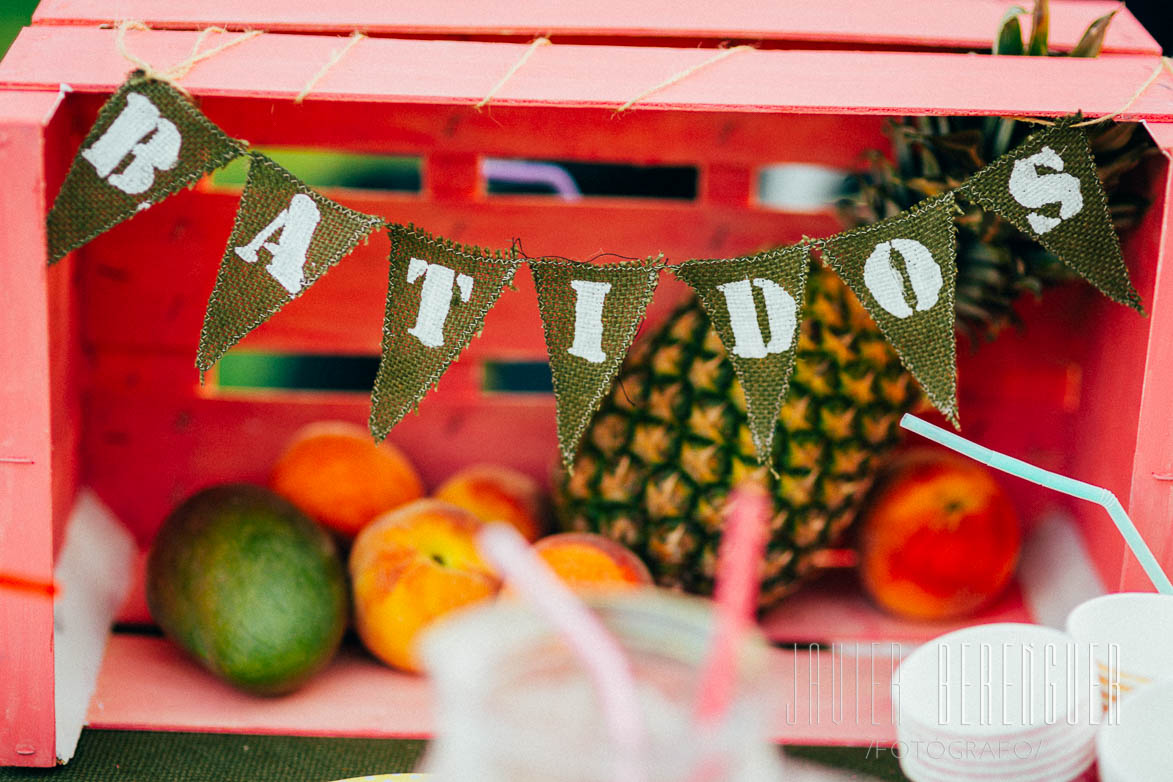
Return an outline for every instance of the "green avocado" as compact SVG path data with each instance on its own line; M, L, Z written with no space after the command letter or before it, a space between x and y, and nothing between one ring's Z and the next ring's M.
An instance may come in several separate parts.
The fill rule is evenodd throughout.
M151 614L165 635L197 659L208 670L239 689L255 694L274 695L293 691L329 662L339 646L347 621L348 599L344 568L332 538L292 504L263 487L233 483L206 489L190 497L168 515L154 541L147 562L146 593Z

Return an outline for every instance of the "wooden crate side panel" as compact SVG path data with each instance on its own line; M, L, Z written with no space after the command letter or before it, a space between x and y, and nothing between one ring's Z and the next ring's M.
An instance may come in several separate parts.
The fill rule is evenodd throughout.
M1097 58L1036 58L941 54L762 50L744 52L698 72L642 101L637 110L700 110L798 113L1063 115L1079 109L1092 116L1120 110L1160 62L1146 55ZM373 38L356 47L319 82L312 99L404 103L475 104L527 49L518 44ZM617 108L654 84L712 57L710 50L643 47L557 45L542 48L495 96L496 105L551 105ZM0 65L0 87L53 89L63 82L82 92L110 92L124 80L129 67L115 47L113 30L65 27L25 27ZM331 37L267 33L199 64L183 82L196 95L234 95L287 99L296 96L339 44ZM129 34L128 41L140 57L162 66L185 58L198 35L191 32L154 31ZM1167 86L1173 84L1173 75L1165 73L1120 116L1125 120L1169 117Z
M1167 574L1173 574L1173 310L1173 173L1166 173L1163 195L1155 204L1148 217L1145 236L1150 255L1159 259L1152 265L1148 281L1154 290L1145 300L1151 314L1147 351L1143 359L1143 390L1139 397L1137 433L1130 489L1126 495L1129 514ZM1135 559L1128 554L1124 560L1119 586L1122 591L1152 591L1153 585ZM1173 133L1173 128L1167 125L1153 134L1168 156L1170 152L1169 138ZM1166 171L1173 169L1166 161ZM1136 363L1142 361L1138 353Z
M203 395L197 390L189 356L105 353L97 359L94 390L86 398L85 479L133 532L141 544L147 544L169 510L194 491L214 483L241 480L267 484L270 467L294 432L305 424L324 419L348 420L365 426L370 404L366 393L265 392ZM389 439L409 453L427 485L434 487L460 466L480 462L508 464L544 481L555 465L555 422L551 395L481 394L478 364L465 360L454 366L421 404L419 414L409 414L392 432ZM500 449L501 433L510 432L510 449Z
M4 171L5 198L0 199L0 291L4 291L0 319L0 574L48 585L52 580L54 498L51 412L49 320L50 298L43 223L44 181L44 120L52 109L53 95L0 94L0 170ZM53 602L47 591L0 584L0 743L0 765L51 766L55 761L53 648Z
M327 4L308 0L239 3L232 0L205 0L198 4L161 4L147 0L125 0L113 6L108 0L45 0L36 11L32 22L39 25L90 25L140 18L155 28L196 29L212 25L273 31L347 33L358 28L370 34L452 36L578 37L632 39L654 42L658 38L776 42L806 42L988 49L1007 4L1001 0L968 0L963 8L936 0L908 0L897 4L841 0L827 0L817 3L761 3L746 0L718 3L639 2L545 3L487 3L474 0L451 0L440 5L420 0L392 6L355 0L341 0ZM1119 7L1117 2L1054 0L1051 13L1050 40L1053 49L1069 51L1092 20ZM1127 10L1120 10L1105 41L1105 52L1161 54L1159 46Z
M79 487L81 468L80 448L84 424L81 408L81 390L85 374L85 358L81 348L81 322L80 313L82 293L78 283L78 268L73 258L66 258L48 274L51 403L54 561L65 539L65 527L71 517ZM58 191L82 135L70 113L58 105L46 127L44 164L46 186L42 194L46 213Z
M1163 160L1154 160L1145 170L1151 204L1141 225L1124 237L1122 245L1126 261L1149 316L1144 318L1131 310L1095 295L1077 304L1075 310L1088 326L1072 330L1082 338L1071 342L1080 351L1081 374L1077 393L1078 411L1071 421L1070 475L1109 489L1128 507L1138 440L1143 385L1147 383L1144 358L1154 335L1154 314L1159 306L1154 297L1159 271L1158 264L1168 199L1168 166ZM1118 587L1126 554L1123 540L1104 510L1090 503L1076 502L1071 506L1081 520L1081 531L1104 584L1113 590Z

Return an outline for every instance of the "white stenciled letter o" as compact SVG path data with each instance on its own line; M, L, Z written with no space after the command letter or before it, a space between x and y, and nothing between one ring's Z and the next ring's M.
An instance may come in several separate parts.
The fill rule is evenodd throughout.
M930 310L937 302L943 282L941 269L926 246L912 239L897 238L877 245L865 263L863 276L865 285L883 309L898 318L906 318L915 313L905 299L904 285L900 274L893 265L893 250L903 258L916 301L915 310L920 311Z
M1044 146L1040 151L1029 157L1015 162L1008 183L1010 194L1024 207L1035 209L1055 203L1059 203L1059 217L1055 218L1036 212L1029 212L1026 217L1032 228L1039 234L1047 233L1065 220L1080 212L1083 206L1083 200L1079 178L1065 173L1039 174L1038 167L1044 166L1058 172L1064 171L1064 161L1050 146Z
M81 157L93 165L99 177L106 179L110 184L128 194L144 193L153 185L156 170L168 170L176 165L181 144L181 135L174 124L161 116L156 106L145 96L134 92L127 94L127 103L119 115L95 143L81 152ZM128 155L132 156L130 161L120 173L113 173Z

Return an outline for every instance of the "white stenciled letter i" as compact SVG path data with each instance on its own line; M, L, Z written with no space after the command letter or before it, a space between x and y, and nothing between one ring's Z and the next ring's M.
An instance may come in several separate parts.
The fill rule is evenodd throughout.
M576 293L575 322L574 340L567 352L593 363L601 363L606 360L606 354L602 348L603 326L602 317L605 298L612 286L610 282L595 282L575 280L569 284Z

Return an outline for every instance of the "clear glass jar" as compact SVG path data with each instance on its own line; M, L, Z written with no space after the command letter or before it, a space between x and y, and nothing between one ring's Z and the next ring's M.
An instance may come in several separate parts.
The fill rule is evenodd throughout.
M436 694L436 735L423 765L440 782L615 782L620 754L608 735L598 698L584 668L547 623L520 601L505 599L461 613L431 631L421 642L421 655L434 683ZM711 602L654 590L595 599L591 603L628 654L636 680L646 736L638 777L645 782L756 781L781 779L780 753L768 737L774 688L767 677L767 645L758 633L748 634L737 653L737 682L730 707L721 722L701 735L692 718L701 667L715 627Z

